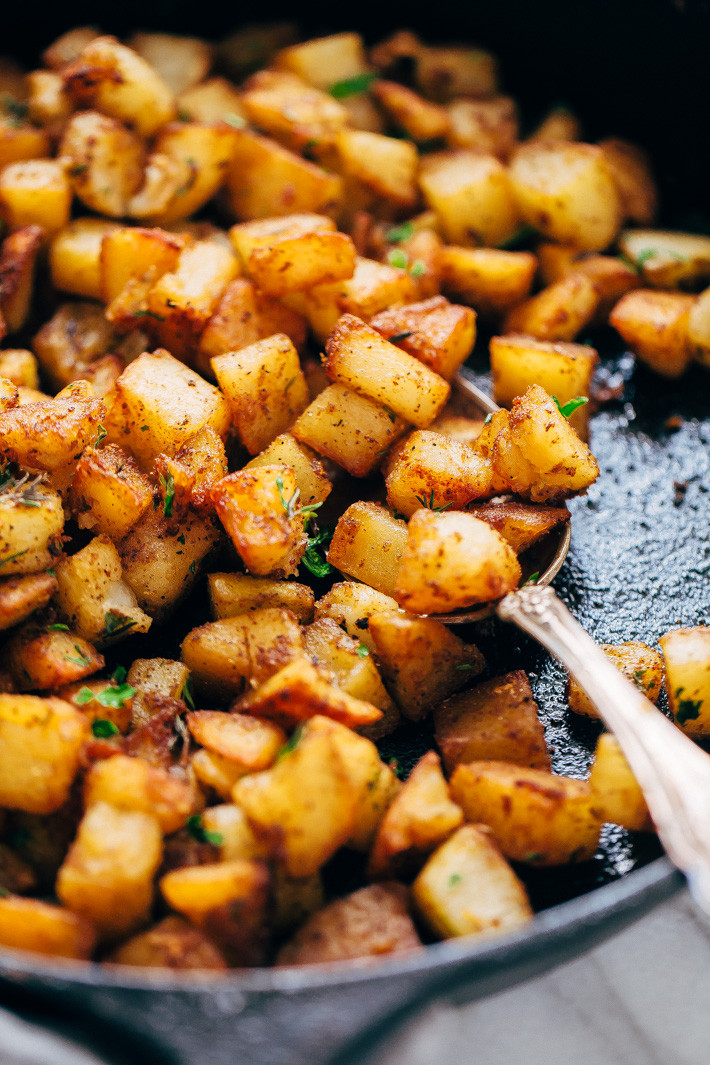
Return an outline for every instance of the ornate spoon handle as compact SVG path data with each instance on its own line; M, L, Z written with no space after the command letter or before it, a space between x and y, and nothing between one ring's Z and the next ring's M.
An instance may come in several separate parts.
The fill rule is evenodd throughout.
M505 596L498 606L498 614L503 620L513 622L540 642L563 664L593 702L607 728L614 733L642 789L659 836L670 858L687 876L692 893L701 907L710 914L710 757L667 718L629 681L621 674L574 618L550 587L529 586Z

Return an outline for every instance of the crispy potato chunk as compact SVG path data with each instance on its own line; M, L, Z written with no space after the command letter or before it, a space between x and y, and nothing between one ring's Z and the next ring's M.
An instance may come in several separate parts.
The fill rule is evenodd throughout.
M69 223L72 194L70 182L63 166L57 161L46 158L15 163L5 167L0 174L0 210L10 229L15 230L25 226L36 225L42 228L45 240L58 232Z
M710 732L710 627L699 626L692 628L680 628L664 634L659 640L665 663L667 689L670 707L676 723L692 736L704 736Z
M394 516L385 508L372 502L356 502L349 507L338 521L328 552L327 559L334 567L347 575L364 582L385 595L393 594L407 538L407 524Z
M532 919L532 910L524 887L503 857L490 832L483 825L466 825L460 829L435 852L417 878L412 889L413 899L418 912L432 931L443 937L462 935L490 935L514 931Z
M420 187L427 205L436 212L445 240L452 244L497 246L510 239L520 226L520 215L509 173L495 156L467 149L459 149L425 155L421 160L419 178Z
M387 339L418 359L446 380L451 380L459 366L467 359L473 348L476 334L476 316L472 309L451 304L443 296L436 296L422 302L379 312L369 324Z
M142 968L165 968L173 970L226 971L227 964L222 954L204 933L182 918L175 916L168 916L146 931L132 937L110 954L106 960L110 963L134 966Z
M209 72L213 59L213 47L207 42L195 37L180 36L171 34L138 32L132 35L129 42L130 48L143 58L160 76L174 94L180 93L202 81Z
M334 584L326 595L317 601L315 611L315 619L331 618L352 637L368 648L371 652L376 650L373 638L369 631L370 619L376 614L396 612L398 608L395 599L358 581L345 581Z
M78 462L75 475L70 486L69 499L80 528L90 528L116 541L122 539L138 521L153 500L153 487L147 478L140 470L132 456L116 445L107 445L100 450L86 448Z
M56 577L49 573L43 572L0 579L0 630L8 629L22 621L29 615L47 604L58 587Z
M103 237L120 227L117 222L101 218L88 217L74 220L57 233L51 242L49 252L50 269L53 285L61 291L81 296L88 299L100 300L102 295L100 259Z
M320 284L336 282L352 276L355 266L355 247L350 237L336 230L333 222L328 216L310 215L295 215L277 219L243 223L230 229L230 237L241 257L248 274L261 291L272 297L279 297Z
M314 594L312 589L307 585L291 581L281 581L268 578L257 578L237 573L213 573L208 575L208 583L213 620L235 616L262 607L283 607L291 610L301 623L307 623L313 620L314 610Z
M118 121L97 111L81 111L72 116L66 125L60 147L60 157L65 160L66 171L70 178L73 191L89 209L111 217L119 218L127 214L129 201L142 182L144 161L144 148L140 140Z
M450 697L434 710L435 736L447 773L451 773L458 764L489 759L509 762L539 769L550 769L550 757L545 741L544 732L526 673L521 669L480 683L470 690Z
M624 231L619 238L619 248L641 274L645 282L657 288L674 288L687 283L696 284L710 277L710 237L674 231L639 228Z
M474 516L484 521L499 532L509 543L518 556L560 525L570 521L570 512L565 506L549 507L536 504L526 504L512 500L499 502L493 501L473 505L468 509Z
M3 661L13 678L17 689L24 691L52 691L65 685L98 672L104 666L104 659L89 642L73 632L60 630L43 632L30 622L25 626L17 630L6 643L3 654Z
M621 672L652 702L657 703L663 687L664 666L661 654L644 643L636 641L628 641L618 645L600 644L599 646ZM598 718L599 715L594 705L574 679L570 677L567 686L567 697L570 710L588 717Z
M332 489L330 480L322 464L312 449L301 443L290 433L285 433L273 440L261 453L250 460L244 469L250 469L267 465L282 464L293 469L300 494L299 499L300 505L307 506L325 501Z
M42 483L25 477L6 482L4 491L0 492L0 563L2 576L34 572L51 567L61 546L61 535L64 524L64 512L59 494ZM7 415L0 414L0 424Z
M273 763L279 751L286 742L286 734L275 724L252 715L214 711L196 711L187 715L186 722L192 736L200 745L239 765L247 771L257 771L269 768Z
M305 965L412 952L421 949L422 945L408 912L408 892L404 885L391 883L368 886L331 904L312 916L289 943L282 947L277 957L277 965Z
M681 376L690 364L693 352L689 336L689 318L695 303L694 297L681 293L638 289L623 296L612 310L609 321L630 346L636 356L655 372L665 377L674 378Z
M598 740L589 780L595 804L604 820L612 822L632 831L653 831L653 826L643 793L625 758L616 738L608 733L602 733Z
M511 310L503 322L503 332L523 333L546 341L571 341L594 319L599 303L599 292L593 280L585 274L575 272L569 274Z
M13 897L1 897L0 902L0 942L5 947L29 951L49 956L85 960L91 957L96 937L93 927L85 918L60 907L36 900Z
M396 458L389 466L386 479L388 505L408 518L423 506L433 510L462 509L475 500L493 495L497 488L491 462L466 445L428 430L415 430L398 449Z
M535 276L538 261L532 253L488 248L471 248L452 245L442 248L439 258L442 288L449 295L471 305L479 313L487 317L495 317L518 304L528 296Z

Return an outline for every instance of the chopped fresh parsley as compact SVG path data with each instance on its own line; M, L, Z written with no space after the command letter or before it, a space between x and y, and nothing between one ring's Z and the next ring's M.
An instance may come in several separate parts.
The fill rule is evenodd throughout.
M106 438L108 434L106 428L101 424L99 424L97 432L97 436L94 447L97 448L101 445Z
M461 663L455 667L455 671L469 671L474 668L473 664L469 663Z
M159 483L163 490L164 494L163 512L165 517L169 518L172 516L175 493L174 480L172 473L169 472L165 475L159 473Z
M330 95L337 99L343 99L366 92L377 78L377 74L368 72L364 72L353 77L336 82L329 89Z
M69 626L63 623L54 623L48 626L48 631L69 631Z
M492 420L493 416L493 412L489 412L484 420L484 425L489 425Z
M141 309L133 312L133 317L141 318L144 317L148 317L162 322L166 320L165 318L150 310L146 309Z
M569 418L574 411L580 407L588 403L588 398L586 397L579 396L569 401L562 406L556 396L552 396L552 398L559 411L565 418Z
M400 225L390 228L386 235L386 240L390 243L400 243L408 240L415 234L415 228L412 221L406 221Z
M191 690L191 678L188 676L184 684L182 692L182 700L186 703L190 710L195 711L196 709L196 705Z
M409 261L407 254L401 249L397 248L393 248L386 255L387 263L393 267L403 270L407 268Z
M87 686L80 688L75 697L75 702L79 705L84 705L93 700L97 701L100 705L116 709L121 707L136 694L136 690L132 685L124 683L110 685L97 693Z
M540 575L539 571L535 571L535 572L531 574L523 584L522 587L525 587L529 585L534 585L538 582Z
M676 690L675 697L677 701L677 705L675 715L678 725L683 726L687 721L697 719L700 715L700 710L702 706L703 699L694 700L680 698L685 689L681 687Z
M424 261L420 259L414 261L409 269L409 275L415 280L421 277L426 271L426 265Z
M104 614L105 622L105 631L108 636L119 635L127 631L135 626L136 622L125 617L125 615L109 610Z
M383 409L384 409L391 422L394 423L396 420L397 415L392 409L385 405Z
M28 106L27 102L16 99L13 95L8 92L3 92L0 97L0 104L10 120L10 124L16 128L20 127L27 117L28 110Z
M276 485L281 503L283 508L286 513L288 520L292 520L299 516L303 518L305 525L313 515L322 505L322 501L315 503L306 505L299 507L298 502L300 495L300 489L297 487L292 496L287 500L284 494L283 474L279 473L276 479Z
M277 755L277 761L292 752L295 748L300 740L303 729L303 725L298 725L285 744L280 749Z
M333 535L334 527L330 526L324 526L308 537L306 550L300 562L315 576L321 578L327 577L334 571L332 566L318 549L326 549Z
M196 563L194 559L189 565L188 568L190 574L194 575L196 571Z
M63 656L65 660L83 667L87 667L91 666L91 660L83 654L80 648L75 643L74 648L76 652L76 656L68 655Z
M357 655L362 658L369 656L369 650L366 645L361 643L356 649Z
M459 884L462 880L462 876L458 873L454 873L449 876L448 882L448 887L453 888Z
M389 342L395 344L407 339L413 335L414 331L404 331L393 335L389 337Z
M223 843L223 836L219 833L209 831L204 828L201 815L197 814L191 816L187 822L187 829L190 834L197 842L210 844L217 847Z
M91 727L93 735L97 738L107 738L119 734L119 730L113 722L107 719L95 719L92 723Z

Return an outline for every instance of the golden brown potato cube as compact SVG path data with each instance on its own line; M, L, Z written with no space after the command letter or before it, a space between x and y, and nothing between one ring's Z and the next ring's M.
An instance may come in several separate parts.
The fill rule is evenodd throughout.
M369 324L387 339L418 359L446 380L451 380L458 368L468 357L473 349L476 335L476 315L470 308L450 304L443 296L435 296L426 301L383 311L373 317Z
M262 859L268 857L268 852L263 844L257 839L249 825L245 812L240 806L227 802L206 808L202 815L202 825L205 831L220 838L219 842L215 839L214 844L219 847L220 859L224 861Z
M332 730L315 727L323 719L317 718L305 723L296 743L268 770L243 777L234 787L234 800L244 809L253 830L292 877L306 877L316 872L349 837L352 831L358 794L353 788L347 766L343 761Z
M249 771L268 769L273 763L279 751L286 742L286 734L274 723L252 715L203 710L189 713L186 717L186 723L191 734L197 743Z
M453 696L434 709L435 736L447 773L451 773L458 764L490 759L509 762L539 769L550 769L550 756L546 746L544 732L527 676L524 671L518 670L480 683L470 690Z
M158 228L132 227L122 227L105 236L102 242L100 263L101 267L102 293L104 302L109 303L122 292L129 281L143 279L148 275L155 281L165 273L174 269L186 242L179 236Z
M536 257L530 253L500 250L491 248L469 248L450 245L441 249L439 260L442 288L450 295L474 307L478 313L489 317L500 314L521 302L530 292L537 266Z
M44 633L31 624L16 631L5 645L3 656L4 667L11 673L18 691L52 691L64 685L96 673L104 666L104 659L89 642L69 631L55 630Z
M116 541L122 539L136 523L153 500L153 486L141 472L132 456L116 445L110 444L100 449L86 448L78 462L75 474L70 487L69 499L80 528L90 528Z
M443 407L450 393L450 388L446 381L418 360L387 341L376 331L352 314L344 314L338 321L326 344L327 359L325 365L326 373L331 380L351 387L390 408L395 414L420 427L424 427L432 421Z
M503 333L519 333L531 335L541 340L556 341L572 341L579 332L592 322L599 304L599 294L593 280L584 274L573 272L511 310L506 316L502 328Z
M3 578L0 582L0 630L4 630L12 627L49 602L57 587L56 577L46 572Z
M444 938L461 935L488 935L513 932L532 919L533 913L524 887L504 858L489 830L484 825L465 825L440 847L429 860L412 886L413 899L418 913L433 932Z
M347 112L333 96L309 84L293 73L281 70L265 69L258 71L249 78L243 87L242 102L247 117L251 125L264 131L293 151L301 152L308 144L316 154L332 146L347 122Z
M493 96L497 90L497 65L495 56L485 50L468 46L439 45L427 47L419 47L416 52L416 83L424 94L438 101L447 101L453 97L461 95L482 98Z
M158 169L165 166L168 177L166 187L171 193L166 203L162 195L151 200L150 165L146 166L146 182L128 204L128 213L135 217L146 218L159 225L166 225L186 218L207 203L223 184L236 142L237 131L225 123L178 122L167 125L160 132L153 145L153 153L150 159Z
M472 515L460 512L438 512L421 508L409 520L407 540L396 582L394 597L402 607L414 613L445 613L481 602L497 599L516 588L521 578L520 565L511 547L495 530Z
M139 608L135 594L122 577L121 559L113 541L104 536L97 536L72 556L61 559L55 564L58 586L56 601L59 609L80 636L98 645L104 645L140 632L148 632L152 619Z
M145 60L159 75L173 93L178 94L202 81L208 75L213 59L213 46L201 39L162 33L140 32L132 35L128 43L130 48Z
M286 609L259 608L242 615L205 624L189 632L181 644L182 660L187 666L198 689L225 698L240 694L244 689L246 679L253 678L257 684L276 673L290 661L303 655L303 644L300 627L294 615Z
M294 472L290 467L273 465L229 474L212 487L211 496L217 513L247 569L257 576L285 577L294 574L306 548L305 526L298 507L299 496Z
M710 732L710 627L702 626L672 630L662 636L659 640L665 663L667 689L670 707L676 723L692 736L704 736Z
M146 931L131 937L105 959L110 964L128 965L143 968L161 968L184 971L227 971L227 964L222 954L206 935L187 921L177 916L167 916Z
M595 458L545 391L538 385L532 385L524 395L513 402L507 425L498 432L492 451L493 468L507 483L512 491L537 503L564 498L584 490L595 480L599 472Z
M217 796L226 801L230 800L234 784L246 773L238 764L204 748L200 748L193 753L190 758L190 765L197 781L207 793L214 792ZM243 855L239 854L238 857L249 857L252 855Z
M180 253L175 269L162 275L149 291L147 301L151 326L167 349L178 357L187 358L193 353L200 335L227 285L238 274L238 264L230 249L210 239L191 243Z
M72 99L66 91L61 75L53 71L41 69L29 72L25 77L25 87L27 95L27 114L31 122L46 129L51 137L55 136L72 113L74 107Z
M306 322L304 317L280 301L266 296L257 290L253 283L243 278L237 278L226 287L213 314L208 321L200 337L196 364L202 373L211 374L210 358L230 352L235 352L276 333L286 334L297 348L302 348L306 335Z
M369 632L369 621L375 614L396 612L398 608L394 599L359 581L344 581L334 584L331 588L316 604L315 619L331 618L352 637L368 648L371 652L375 650L374 640Z
M154 816L165 834L176 832L186 824L195 807L196 791L187 781L158 766L153 765L142 759L118 754L93 763L86 775L84 785L84 803L87 810L97 803L106 803L117 809L139 811Z
M257 578L237 573L213 573L208 575L208 583L212 615L214 620L231 617L262 607L283 607L291 610L300 622L307 623L313 620L314 608L314 593L309 586L291 581L282 581L265 578Z
M102 937L110 940L124 935L147 921L153 901L153 879L162 857L162 834L157 818L143 812L118 809L101 801L88 809L80 824L78 833L58 874L56 890L61 902L71 911L90 920L97 928Z
M220 539L220 531L217 525L193 515L178 524L164 516L162 508L156 511L149 507L138 522L119 544L123 579L130 585L138 600L140 607L156 621L164 620L198 579L201 565Z
M445 109L425 99L412 90L397 82L380 79L373 83L371 91L395 125L403 129L411 140L418 142L424 142L446 136L449 132L450 122Z
M62 699L0 693L0 803L5 807L43 814L54 812L66 801L78 769L81 749L88 734L88 722L79 711Z
M304 309L313 333L324 344L342 313L350 313L367 320L386 308L412 302L417 296L417 283L405 269L358 256L352 277L344 281L327 285L315 286L304 294Z
M300 442L289 432L277 437L258 455L253 458L244 468L251 469L267 465L281 464L293 468L299 493L299 505L306 506L325 501L332 489L332 485L320 461L313 450Z
M24 226L35 225L42 227L46 238L60 231L69 222L72 192L68 178L62 165L55 160L40 159L12 164L0 171L0 211L10 230L18 229Z
M237 351L217 356L210 361L220 388L230 407L233 423L250 455L258 454L279 435L289 428L308 404L309 394L296 349L285 334L277 334Z
M474 645L465 643L450 630L432 619L412 617L401 613L377 613L369 618L369 632L380 668L390 691L406 717L415 720L421 719L432 706L468 683L486 666L483 657Z
M640 289L630 292L621 298L612 311L609 320L611 325L618 331L637 357L655 372L665 377L675 378L683 374L691 362L693 351L688 332L690 314L695 302L694 296L673 292L662 292L646 289Z
M43 52L42 57L43 61L51 70L60 71L69 63L74 62L79 56L86 45L99 34L95 27L85 26L78 26L61 35Z
M156 711L156 705L162 697L175 700L181 698L189 676L189 671L183 663L171 659L155 658L151 659L135 659L128 670L126 681L135 690L131 702L132 725L137 728L146 723Z
M87 300L61 304L56 312L42 327L32 340L33 348L39 360L44 378L53 391L59 390L77 378L83 377L94 360L106 354L114 345L116 340L113 328L106 320L101 306Z
M50 142L47 132L24 122L15 116L0 112L0 170L12 163L47 157L50 153Z
M524 220L550 239L586 250L603 250L614 240L620 227L622 208L617 186L603 150L596 146L582 143L528 142L517 149L511 160L509 172L515 196Z
M343 193L342 179L265 137L247 130L237 130L236 144L226 178L226 192L229 208L238 219L268 218L277 215L288 215L296 212L311 211L334 215L340 206Z
M9 234L3 242L0 251L0 310L8 333L18 332L25 324L29 316L34 289L35 268L38 254L43 241L43 231L38 225L27 225Z
M406 430L406 422L397 416L393 410L353 391L340 384L333 384L318 394L293 425L290 431L297 440L337 463L354 476L365 477L379 465L388 449Z
M427 205L436 212L445 240L455 244L497 246L510 239L519 227L520 215L508 172L495 156L464 149L425 155L420 162L419 184Z
M566 506L550 507L534 504L528 504L511 500L509 501L492 501L472 505L469 510L474 516L484 521L497 531L506 539L517 555L530 548L557 526L570 521L570 514Z
M390 804L379 826L368 864L368 875L374 879L405 876L421 867L427 856L459 828L463 821L463 811L450 797L448 786L442 773L438 755L430 750L417 763L404 785Z
M315 668L306 657L295 659L272 676L253 692L243 697L237 705L238 711L265 717L276 722L285 729L317 715L325 716L357 730L376 725L383 715L379 708L331 685L322 672Z
M368 71L363 40L360 34L352 32L344 32L322 37L314 38L281 49L274 58L274 64L279 69L291 71L304 80L322 89L330 90L333 85L353 78Z
M164 509L171 510L170 517L187 517L192 510L207 518L213 513L209 489L227 473L227 461L224 443L210 426L206 426L187 441L175 456L159 455L154 462L154 471L158 478Z
M351 505L339 519L328 552L327 559L335 568L386 595L393 593L407 537L407 526L405 522L396 518L385 508L375 503L361 501Z
M34 354L27 349L15 348L8 348L0 351L0 377L10 381L14 384L25 388L38 389L39 385L38 363Z
M338 167L345 177L363 186L369 192L399 207L410 208L415 206L417 198L417 170L419 159L416 147L410 142L367 130L343 129L336 138L336 148L338 156Z
M642 280L638 272L631 264L618 257L588 253L579 253L577 250L554 245L539 245L537 251L542 272L557 273L559 277L572 273L585 275L594 283L599 299L597 310L591 323L594 327L606 325L610 312L621 297L631 290L641 286ZM556 254L562 253L557 269L550 269L552 257L547 249L554 249Z
M136 52L109 36L100 36L88 41L75 61L64 68L62 73L66 84L80 105L95 108L131 126L139 136L147 138L155 134L163 125L174 117L176 108L173 93L157 71Z
M619 138L606 138L599 143L616 184L621 201L624 220L629 220L641 226L652 225L656 214L658 202L658 194L649 158L643 150L634 144Z
M130 199L142 184L145 152L142 142L118 121L97 111L82 111L73 115L65 125L59 150L73 191L86 207L98 213L118 218L127 214Z
M115 399L106 423L111 440L128 446L140 463L149 468L157 455L162 452L173 456L185 442L206 426L210 426L221 438L227 435L230 417L227 402L218 390L162 348L151 353L146 352L130 363L117 382Z
M401 884L388 883L368 886L332 903L312 915L291 940L282 947L277 956L276 963L281 966L329 963L360 958L378 958L388 955L399 955L419 950L423 947L408 911L408 890Z
M596 807L604 821L612 822L632 831L653 831L653 826L643 793L624 756L616 737L608 733L602 733L597 742L594 760L590 772L589 783Z
M120 227L117 223L103 218L77 218L57 233L50 245L49 260L52 282L56 289L91 299L100 300L102 296L100 259L103 237Z
M80 916L58 906L36 900L10 896L0 898L0 942L3 947L30 951L51 956L87 960L91 957L96 937L91 923Z
M84 447L95 442L98 430L105 413L105 405L94 396L92 387L84 380L69 385L53 399L45 398L12 408L0 414L0 435L4 457L32 470L56 471L59 485L63 476L68 479Z
M178 97L178 114L180 118L203 123L214 123L225 121L236 127L247 124L240 94L235 85L223 77L211 77L181 92Z
M494 400L502 406L510 407L516 397L523 395L532 384L540 385L550 396L555 396L562 406L579 397L589 399L594 371L598 361L597 351L589 346L534 338L513 334L492 337L490 344L490 353ZM583 439L587 439L588 423L587 404L582 404L570 415L569 423Z
M495 156L503 160L507 159L518 141L518 120L516 104L512 98L504 96L497 96L487 100L460 97L451 101L445 109L448 122L448 130L445 134L451 147L472 149Z
M273 297L279 297L324 283L331 283L351 277L354 271L356 254L354 245L350 237L333 229L331 220L324 216L323 221L331 223L329 227L321 226L315 231L293 232L287 224L288 218L279 221L283 233L275 227L272 233L256 242L244 260L246 272L261 291ZM254 226L259 223L252 222L233 227L230 232L233 242L237 243L234 231L244 226Z
M488 825L506 857L535 865L559 865L591 858L597 847L601 825L601 819L588 783L543 771L496 761L476 761L466 765L457 766L450 780L452 798L463 808L467 820Z
M710 237L674 231L640 228L622 231L618 243L620 251L637 269L646 283L658 288L676 288L683 284L696 284L710 277Z
M491 462L467 446L436 433L425 430L416 430L408 438L389 467L386 478L388 504L406 517L410 517L417 509L424 507L432 510L461 509L474 500L491 496L495 491Z
M660 653L644 643L636 641L628 641L618 645L600 644L599 646L621 672L653 703L657 703L663 686L663 659ZM597 719L599 715L594 705L574 679L569 677L567 689L567 698L570 709L577 713Z
M54 558L61 546L61 536L64 525L64 514L60 495L52 489L25 475L12 482L7 482L8 489L0 494L0 572L4 578L13 574L33 573L53 566ZM7 415L0 414L0 424Z

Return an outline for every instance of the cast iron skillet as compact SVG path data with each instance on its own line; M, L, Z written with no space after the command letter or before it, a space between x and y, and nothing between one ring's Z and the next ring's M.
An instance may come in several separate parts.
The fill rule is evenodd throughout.
M0 986L5 1004L25 1014L36 1010L44 1026L67 1029L110 1062L199 1062L203 1065L315 1065L354 1063L392 1025L435 996L465 1000L501 989L577 954L628 923L680 887L683 879L661 855L655 839L608 829L595 860L570 869L524 872L538 915L529 930L501 941L441 943L407 959L292 970L248 970L217 977L184 976L50 961L6 950L0 954ZM588 139L612 133L637 139L655 152L667 224L703 231L710 91L704 46L710 21L705 3L674 6L664 0L599 0L571 5L554 0L535 7L513 0L463 8L451 0L439 0L434 10L418 14L398 0L383 14L373 5L337 12L315 2L299 12L275 0L261 18L299 17L308 34L358 27L374 41L396 27L413 26L428 40L468 39L500 54L505 88L525 103L531 123L552 103L570 100L585 120ZM596 640L642 639L653 644L668 628L707 622L707 577L710 570L710 415L708 374L697 367L678 383L661 381L635 365L612 332L599 336L602 382L624 385L622 398L607 403L594 418L592 445L603 473L585 498L573 501L573 546L555 585L563 600ZM17 53L31 59L63 29L91 21L118 35L139 27L217 36L232 28L234 21L216 0L199 3L126 0L118 12L81 1L4 13L6 49L15 41ZM485 651L491 675L512 668L527 669L542 709L555 770L579 775L587 767L598 729L593 723L572 721L565 707L562 671L527 637L492 620L471 634ZM430 744L430 737L411 730L390 740L387 752L410 766ZM485 373L484 358L475 356L473 367Z

